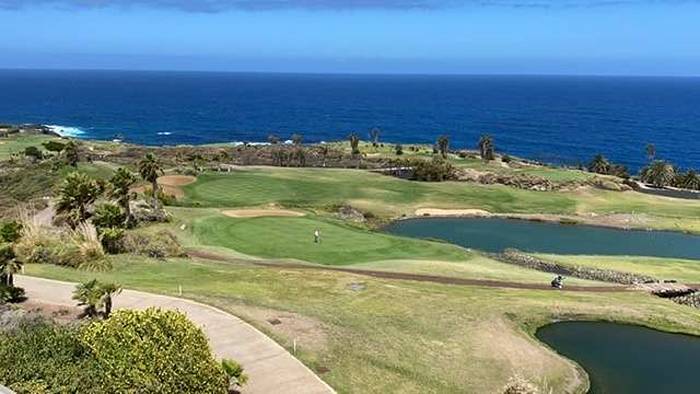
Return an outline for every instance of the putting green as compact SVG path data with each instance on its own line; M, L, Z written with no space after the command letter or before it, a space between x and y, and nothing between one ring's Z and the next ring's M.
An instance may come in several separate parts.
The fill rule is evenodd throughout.
M416 260L427 259L447 261L466 261L470 255L467 251L449 244L410 239L373 232L353 227L338 221L308 217L278 217L232 218L221 215L205 218L194 222L193 231L196 238L203 244L211 246L222 246L250 255L268 258L291 258L316 263L331 265L341 265L378 260L411 259ZM317 228L321 234L321 243L315 243L313 234Z

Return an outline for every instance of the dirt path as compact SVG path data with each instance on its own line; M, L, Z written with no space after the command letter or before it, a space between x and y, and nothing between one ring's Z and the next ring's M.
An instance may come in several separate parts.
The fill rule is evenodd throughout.
M550 285L545 283L541 284L503 281L479 279L458 278L432 275L370 270L340 267L286 263L278 263L267 261L237 259L219 255L211 252L193 249L188 251L188 256L218 261L240 263L275 268L290 268L341 272L383 279L400 280L408 280L444 284L498 288L558 291L591 292L601 293L606 292L612 292L633 291L631 287L617 286L566 286L561 290L553 289Z
M217 357L234 359L242 363L249 380L242 393L272 393L276 392L293 393L334 393L334 390L319 378L308 368L270 338L237 317L207 305L183 299L130 290L124 290L114 299L116 308L141 309L156 307L164 309L177 310L187 315L189 319L202 328L209 339L210 344ZM24 288L29 299L48 304L74 307L76 303L71 297L76 284L17 275L16 284Z

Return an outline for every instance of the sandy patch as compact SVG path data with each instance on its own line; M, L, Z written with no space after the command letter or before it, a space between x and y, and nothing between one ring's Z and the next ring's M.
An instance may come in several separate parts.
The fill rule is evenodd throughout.
M300 217L306 215L302 212L279 209L236 209L234 210L226 210L222 212L224 215L235 218L243 218L266 217Z
M420 208L415 211L415 216L461 216L484 217L488 217L493 215L489 212L481 209L450 209L428 208Z
M196 177L184 175L166 175L158 178L158 183L162 191L167 195L173 196L178 199L184 197L185 193L180 187L186 185L196 182ZM131 189L132 191L138 193L144 193L145 191L151 185L143 185Z
M196 182L196 177L192 176L184 175L165 175L167 176L162 176L157 179L158 183L163 186L182 186L190 184Z

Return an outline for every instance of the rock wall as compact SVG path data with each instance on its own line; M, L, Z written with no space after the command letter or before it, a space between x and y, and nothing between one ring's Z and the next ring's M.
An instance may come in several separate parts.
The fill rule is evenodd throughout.
M649 282L658 282L658 279L648 276L625 272L570 265L563 265L555 262L547 261L537 258L514 249L508 249L502 253L495 256L498 260L523 267L565 276L574 277L582 279L602 281L628 285Z

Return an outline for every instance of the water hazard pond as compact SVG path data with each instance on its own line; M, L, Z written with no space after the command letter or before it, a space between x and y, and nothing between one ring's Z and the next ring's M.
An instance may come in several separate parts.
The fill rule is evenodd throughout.
M700 391L700 381L697 368L700 363L700 338L691 336L667 333L642 327L602 322L564 322L547 325L539 329L536 334L537 338L564 356L575 361L585 369L591 381L590 394L601 394L691 393Z
M565 225L512 219L490 218L421 218L397 221L384 228L386 232L411 237L441 239L462 246L492 252L500 252L507 248L516 248L524 251L560 254L616 255L633 255L676 258L700 259L700 236L664 231L630 231L599 227L579 225Z

